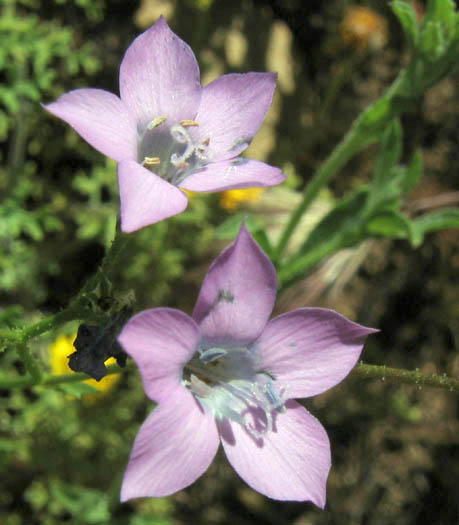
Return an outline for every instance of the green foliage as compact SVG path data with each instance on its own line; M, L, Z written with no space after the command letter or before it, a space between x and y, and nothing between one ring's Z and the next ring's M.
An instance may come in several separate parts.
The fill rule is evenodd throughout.
M419 39L419 30L416 12L411 2L407 2L403 0L394 0L391 5L393 11L403 28L406 37L410 45L411 49L415 49Z
M284 285L292 282L326 257L343 248L355 246L369 237L385 237L395 239L407 239L415 249L422 243L425 233L445 228L454 228L459 226L459 212L451 208L412 219L400 210L404 196L412 190L421 179L422 171L422 162L419 152L415 153L408 165L398 165L402 148L402 130L398 120L394 120L387 127L382 135L379 153L376 159L371 183L367 186L361 187L339 202L319 223L309 235L297 253L293 256L280 268L279 275L280 280Z
M130 291L135 290L135 309L165 305L191 311L202 276L217 252L214 240L233 240L243 220L268 256L275 254L263 220L240 212L225 220L213 196L193 196L185 213L122 238L129 247L113 251L111 260L101 260L114 238L119 204L115 163L94 152L75 132L46 113L39 105L72 88L95 85L116 91L119 61L128 40L139 28L126 28L125 19L110 18L109 29L94 37L96 25L110 14L103 0L4 0L0 8L0 158L0 294L5 304L21 303L0 310L0 355L3 381L36 378L49 367L48 336L35 337L69 320L42 321L45 311L59 311L78 297L82 301L72 318L97 320L117 308ZM118 505L120 480L136 430L147 408L138 376L128 371L110 396L89 402L86 395L96 391L85 383L40 384L23 390L3 389L8 394L0 396L0 474L5 483L0 496L0 523L106 523L134 525L173 523L174 505L169 498ZM299 251L278 266L281 285L293 283L313 267L342 248L352 247L369 238L403 239L418 247L430 231L459 227L459 212L452 208L412 217L405 212L406 195L420 182L423 168L419 151L405 164L399 164L403 158L400 114L410 109L429 87L449 73L457 61L459 48L458 15L452 0L430 0L423 22L419 24L411 3L395 0L392 5L410 45L410 61L392 87L355 121L346 153L332 163L315 196L354 154L375 141L380 145L371 180L347 193L307 236L302 230ZM389 407L400 420L416 421L420 416L407 398L394 396ZM186 1L187 10L196 9L200 23L197 35L215 12L216 2L205 0ZM306 182L300 152L294 157L297 189ZM288 111L280 115L278 135L285 132ZM16 344L15 334L29 333L27 345ZM137 9L137 3L121 3L126 11ZM28 375L19 377L25 362Z
M47 97L57 94L59 89L56 60L60 61L61 68L60 73L63 77L74 76L82 70L87 74L94 73L100 66L99 61L93 56L94 48L89 42L76 50L73 45L74 34L71 28L66 28L55 22L44 22L34 13L25 15L14 2L7 2L3 7L0 16L0 71L7 81L0 89L0 102L5 108L0 113L1 129L5 131L12 126L15 117L20 113L26 99L36 103Z
M93 74L100 68L100 63L94 53L95 48L91 42L75 47L75 29L64 25L56 18L51 21L45 21L39 18L40 3L8 0L0 8L0 74L3 80L0 90L0 142L4 143L6 154L0 169L0 291L27 297L26 303L36 303L46 299L46 279L58 272L60 263L54 258L43 258L42 249L46 239L62 230L65 219L60 202L64 198L61 192L52 189L40 166L39 158L50 139L42 124L45 115L38 102L57 96L63 89L69 78ZM100 2L80 2L81 6L93 11L102 7Z
M413 6L402 0L395 0L392 4L393 11L400 21L411 48L411 59L406 69L406 74L400 86L400 94L405 98L412 96L421 96L426 89L436 83L456 66L459 56L459 15L453 0L429 0L422 22L418 24Z

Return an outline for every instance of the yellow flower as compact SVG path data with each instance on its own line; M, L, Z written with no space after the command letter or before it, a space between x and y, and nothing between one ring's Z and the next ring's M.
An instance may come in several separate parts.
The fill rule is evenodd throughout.
M183 189L185 188L180 188L180 190L184 192L187 196L190 202L196 195L196 192L193 192L189 190Z
M233 211L237 209L241 204L248 202L256 202L260 200L261 196L265 190L262 188L248 188L244 189L227 190L223 192L220 201L220 206L229 211Z
M50 348L50 362L52 374L57 375L73 372L68 365L68 356L76 350L73 345L76 335L70 336L59 335ZM104 377L99 382L93 379L89 379L83 382L97 389L99 392L104 393L110 391L120 378L120 374L112 374ZM115 359L112 357L105 361L106 365L117 363Z

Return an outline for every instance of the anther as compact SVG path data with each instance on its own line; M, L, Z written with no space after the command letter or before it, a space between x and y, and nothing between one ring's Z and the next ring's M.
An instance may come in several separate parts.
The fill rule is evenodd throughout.
M159 157L145 157L142 163L142 166L155 166L160 165L161 161Z
M191 120L183 120L179 122L182 127L186 127L199 126L199 124L197 121Z
M157 117L150 122L147 127L148 130L151 130L157 127L167 120L167 117L165 116L161 116Z

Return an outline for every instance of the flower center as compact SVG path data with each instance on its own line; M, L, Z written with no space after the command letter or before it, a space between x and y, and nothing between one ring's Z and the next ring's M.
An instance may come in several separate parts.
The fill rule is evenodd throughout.
M191 120L183 120L178 124L170 126L166 125L167 117L159 116L150 122L140 139L138 156L140 164L177 187L187 176L204 167L210 162L209 137L198 143L194 142L188 130L189 128L199 126L198 122Z
M281 412L285 410L284 404L287 399L285 388L280 392L276 391L275 384L271 376L266 373L257 371L253 349L245 347L222 348L218 346L206 347L199 346L197 355L185 366L185 373L183 383L195 396L204 408L211 411L217 419L221 420L227 418L242 425L254 438L259 438L273 430L273 411Z

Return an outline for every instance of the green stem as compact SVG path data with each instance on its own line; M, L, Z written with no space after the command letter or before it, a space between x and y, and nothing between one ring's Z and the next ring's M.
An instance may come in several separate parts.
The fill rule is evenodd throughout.
M33 379L35 383L40 383L42 378L42 371L38 362L35 358L30 352L29 348L25 344L18 346L18 352L25 365L27 370L30 375L31 379Z
M119 219L116 226L115 236L103 259L101 267L101 271L106 274L106 278L110 278L113 271L116 268L119 258L127 244L128 240L127 236L122 234L120 228Z
M39 384L41 386L50 386L68 383L84 381L92 378L84 373L67 373L58 375L48 374L42 376L41 380L37 381L30 375L28 376L11 378L7 377L0 377L0 388L5 389L25 388L35 386ZM132 366L127 366L121 369L118 365L114 364L107 366L107 375L110 375L123 372L135 368Z
M304 274L326 257L331 255L342 248L342 239L337 237L324 244L317 249L308 252L301 255L292 256L278 271L278 293L281 294L294 280L300 273Z
M35 323L28 327L21 329L17 328L7 329L0 329L0 339L7 343L6 344L10 343L14 346L21 346L28 342L29 340L55 328L64 323L78 318L74 308L70 307L58 313L47 317L39 322Z
M421 386L425 386L445 389L459 394L459 379L452 378L445 375L431 374L433 375L426 375L417 370L413 371L402 369L359 363L351 373L349 377L361 378L380 379L384 381Z
M78 318L74 309L71 307L58 313L50 316L22 330L20 335L21 343L24 343L35 337L53 329L67 322Z
M280 260L290 238L308 207L317 196L322 187L326 185L338 172L355 153L359 148L361 141L360 133L357 127L353 126L321 166L307 186L304 193L303 199L291 216L287 225L273 254L273 258L276 262Z
M355 119L346 135L319 168L305 189L303 199L293 213L273 253L273 262L278 263L281 259L289 240L300 221L302 216L316 197L321 189L335 177L346 163L359 151L370 144L377 141L381 132L390 121L409 106L406 102L401 104L399 99L403 97L406 90L406 71L403 69L382 97L366 109Z

